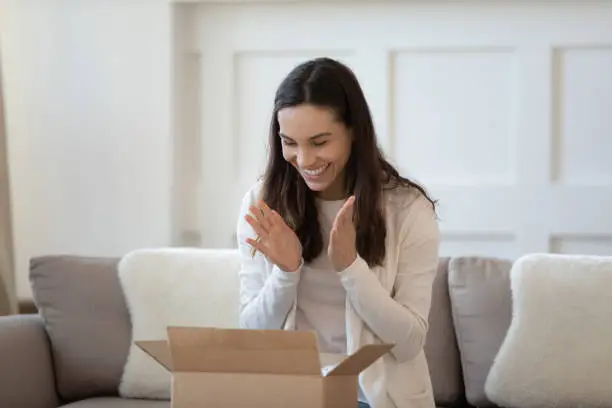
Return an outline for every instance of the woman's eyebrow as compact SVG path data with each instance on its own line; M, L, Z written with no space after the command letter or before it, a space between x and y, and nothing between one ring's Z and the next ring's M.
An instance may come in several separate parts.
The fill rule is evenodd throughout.
M309 137L309 140L314 140L318 139L322 137L331 135L331 132L322 132ZM292 138L282 133L279 133L279 136L283 138L293 140Z

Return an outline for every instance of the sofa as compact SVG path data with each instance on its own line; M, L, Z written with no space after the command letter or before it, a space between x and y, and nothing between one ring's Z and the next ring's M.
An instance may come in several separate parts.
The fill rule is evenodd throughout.
M30 262L30 278L38 314L0 317L0 406L7 408L169 408L169 401L129 398L121 398L118 391L131 342L131 320L118 275L119 258L68 256L38 256ZM486 377L510 324L512 316L512 300L509 276L513 263L509 260L475 256L441 258L433 289L429 331L425 349L431 375L436 403L438 407L493 407L484 390Z

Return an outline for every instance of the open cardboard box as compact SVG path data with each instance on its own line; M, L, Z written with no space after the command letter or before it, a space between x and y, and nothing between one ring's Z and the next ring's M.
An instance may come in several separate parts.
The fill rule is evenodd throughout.
M392 345L386 344L366 345L353 354L349 356L323 375L315 333L279 330L256 330L191 327L167 327L167 341L136 341L136 345L172 373L171 408L235 408L239 407L262 408L356 408L358 395L358 374L391 349Z

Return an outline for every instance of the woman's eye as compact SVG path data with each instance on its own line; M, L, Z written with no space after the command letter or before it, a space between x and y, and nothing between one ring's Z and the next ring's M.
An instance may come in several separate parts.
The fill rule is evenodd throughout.
M287 146L294 146L295 144L295 142L283 139L282 143Z
M313 142L314 146L318 146L317 147L325 145L328 142L326 141L323 141L319 142Z

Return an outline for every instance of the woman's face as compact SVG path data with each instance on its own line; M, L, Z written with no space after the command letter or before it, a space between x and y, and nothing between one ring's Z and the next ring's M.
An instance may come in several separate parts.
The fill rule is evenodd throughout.
M310 189L316 192L321 199L334 200L345 198L344 178L344 168L350 156L352 139L350 132L342 122L337 120L334 112L330 109L307 104L289 107L279 110L277 117L280 127L279 137L281 138L283 157L296 168Z

